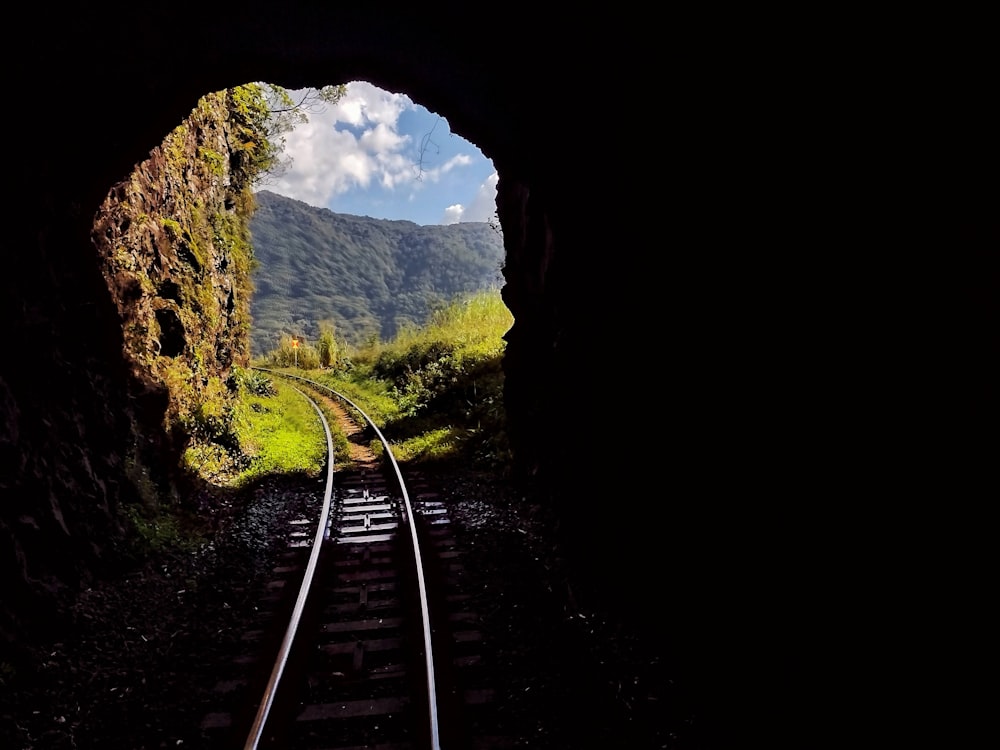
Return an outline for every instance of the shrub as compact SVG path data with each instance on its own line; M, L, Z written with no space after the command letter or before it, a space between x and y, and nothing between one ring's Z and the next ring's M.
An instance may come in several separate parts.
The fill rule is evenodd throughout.
M238 390L241 389L246 393L257 396L266 397L278 395L272 379L264 373L254 369L234 368L231 379Z

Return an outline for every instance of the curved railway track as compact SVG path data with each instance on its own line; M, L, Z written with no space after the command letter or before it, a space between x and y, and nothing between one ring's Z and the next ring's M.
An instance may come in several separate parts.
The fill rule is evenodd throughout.
M263 748L419 750L498 749L513 745L495 730L492 688L481 678L481 636L475 616L460 605L472 593L461 590L461 550L455 541L447 511L438 494L418 473L402 472L382 432L354 402L320 383L281 373L265 372L299 381L295 388L312 404L324 426L329 454L325 485L314 506L290 523L281 562L261 597L260 620L244 637L248 649L217 685L218 710L206 715L201 726L225 748ZM378 462L373 454L342 469L335 465L330 427L318 400L342 423L359 413L383 445L385 460Z

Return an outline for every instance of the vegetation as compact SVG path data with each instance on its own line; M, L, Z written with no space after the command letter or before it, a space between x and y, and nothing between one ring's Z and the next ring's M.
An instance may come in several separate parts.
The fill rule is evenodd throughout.
M186 449L185 462L189 469L213 486L225 489L238 489L269 475L301 473L313 477L321 475L326 466L327 448L325 433L313 407L301 393L288 383L251 369L236 368L228 385L234 393L224 414L201 416L214 437L193 440ZM203 512L184 503L162 502L159 489L140 466L130 465L127 469L135 482L147 489L142 502L126 506L124 512L134 533L130 541L130 550L139 557L165 551L194 552L211 539ZM333 437L336 462L349 461L347 439L328 415Z
M172 130L127 179L112 188L95 217L93 239L112 295L122 316L125 352L139 379L166 391L161 425L138 425L132 449L124 461L135 501L124 511L136 533L138 550L181 545L187 523L178 478L194 476L218 484L235 484L258 472L315 469L306 450L300 466L280 452L291 441L281 433L262 440L259 421L271 413L292 414L305 403L299 393L260 392L242 367L249 363L251 278L256 262L250 240L249 222L256 205L253 189L282 168L283 135L322 106L343 96L344 86L292 95L277 85L252 83L204 95L186 120ZM148 430L164 436L162 441L141 433ZM316 420L306 403L310 425ZM267 399L277 399L278 406L267 406Z
M300 337L294 337L283 333L276 349L269 352L265 360L265 364L270 367L295 367L309 370L316 369L322 366L322 358L319 350L320 342L315 347Z
M346 93L346 84L326 86L320 89L307 88L293 92L275 84L264 83L259 85L268 113L265 132L270 146L271 158L268 167L260 172L258 178L258 184L266 184L272 178L285 173L292 163L292 158L284 152L286 142L284 137L298 125L308 123L309 115L321 113L326 104L337 103Z
M247 390L242 394L245 411L240 422L240 443L248 458L246 466L234 480L237 485L267 474L303 472L313 476L319 475L325 467L326 457L325 433L313 408L302 394L284 381L272 381L273 395L258 395Z
M459 298L434 312L425 327L408 326L388 343L372 341L352 352L342 365L326 369L296 369L295 373L324 384L346 395L369 415L392 443L393 453L399 461L459 461L486 469L504 469L510 458L504 426L502 357L505 344L503 337L513 320L497 291L485 291ZM261 361L268 364L275 360L273 352Z
M217 486L238 488L252 481L271 474L304 473L311 476L317 475L325 468L326 452L325 433L314 409L293 384L252 369L236 368L229 384L235 394L229 409L219 420L215 438L196 441L189 446L185 461L203 479ZM328 416L334 440L335 458L338 462L348 460L346 436L338 432L336 425Z
M503 240L485 223L435 227L338 215L253 189L281 168L282 134L303 116L301 100L282 112L274 104L292 101L280 87L252 84L204 96L189 119L168 135L151 160L113 191L94 226L110 287L120 302L128 354L139 372L167 389L164 426L183 470L216 487L238 488L269 474L319 473L325 464L326 437L311 405L288 383L249 369L251 313L270 345L261 363L308 373L356 399L386 433L399 460L473 460L486 467L507 463L501 395L503 336L512 321L496 290ZM139 501L125 508L139 551L192 548L202 542L196 507L181 501L175 485L157 471L156 443L137 439L134 455L126 456L126 471ZM330 419L338 461L348 462L347 439ZM164 201L160 184L198 186ZM328 89L312 101L335 101L339 89ZM255 298L251 275L255 272L259 283Z
M305 337L314 342L321 338L321 326L328 322L344 342L356 347L371 339L389 340L406 327L426 324L432 312L457 296L499 287L504 250L502 238L486 223L463 223L445 226L421 226L409 221L391 221L339 214L265 191L259 191L250 229L258 265L254 273L255 294L251 303L253 355L258 357L277 348L283 336Z
M281 86L267 83L252 83L228 90L230 111L235 126L236 142L232 147L233 153L232 168L236 191L257 185L266 184L271 177L281 174L290 165L290 157L284 154L285 135L297 125L307 122L309 114L320 110L325 103L334 103L344 96L347 86L327 86L320 90L306 89L293 99L292 94ZM202 157L212 163L212 156L202 153Z
M338 364L339 347L337 343L333 323L330 321L319 321L319 339L317 343L317 350L319 357L319 365L323 368L329 368Z

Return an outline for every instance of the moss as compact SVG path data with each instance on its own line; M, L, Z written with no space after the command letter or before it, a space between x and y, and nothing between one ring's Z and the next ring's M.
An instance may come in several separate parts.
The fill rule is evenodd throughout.
M163 385L168 395L161 425L182 465L205 476L238 467L242 454L234 426L236 418L235 395L222 383L232 365L248 364L252 260L249 220L255 205L251 187L266 151L266 108L258 86L249 86L237 92L223 91L202 97L189 119L169 133L150 158L110 192L102 211L103 226L95 239L105 258L105 269L119 301L126 349L136 372ZM165 299L180 320L184 338L183 351L169 358L160 352L161 331L156 316ZM133 480L145 504L153 502L155 491L136 468ZM234 144L228 151L219 144ZM152 522L139 517L135 523ZM164 253L166 243L174 251Z
M175 165L183 165L187 160L186 150L185 146L188 133L188 129L185 124L181 124L165 139L161 147L163 154Z
M204 147L198 147L198 156L207 166L211 173L217 176L223 176L225 172L225 167L226 161L223 155L212 149Z
M121 245L115 248L112 260L120 269L127 270L135 270L136 266L136 259L134 254L129 250Z
M161 217L160 221L162 226L167 230L172 239L177 240L183 237L183 229L180 224L176 219L165 217Z

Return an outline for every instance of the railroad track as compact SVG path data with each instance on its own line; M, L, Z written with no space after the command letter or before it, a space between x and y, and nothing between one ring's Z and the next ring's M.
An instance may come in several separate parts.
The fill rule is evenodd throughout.
M441 494L421 474L400 469L383 434L361 409L344 396L314 381L290 377L324 423L329 453L326 488L313 507L290 523L282 557L261 597L260 620L246 631L247 652L234 662L232 674L220 675L218 709L204 716L202 730L224 748L262 748L420 750L498 750L513 746L497 729L494 694L483 669L482 638L477 616L462 605L472 592L462 590L462 550L456 542ZM335 466L330 428L318 401L342 420L351 418L344 404L363 417L383 444L384 461L366 460L340 470Z

